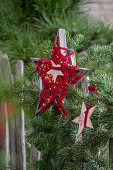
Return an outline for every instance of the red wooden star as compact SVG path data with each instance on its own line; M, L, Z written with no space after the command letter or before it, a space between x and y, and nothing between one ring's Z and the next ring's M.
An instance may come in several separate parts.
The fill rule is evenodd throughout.
M68 115L63 105L68 89L66 89L66 86L69 84L75 85L89 70L89 69L79 67L75 65L71 65L73 64L69 61L69 55L70 57L74 54L73 50L69 50L65 48L59 47L57 41L56 44L54 44L50 60L34 58L31 58L31 59L37 70L40 77L41 77L43 85L43 89L41 90L40 97L37 108L36 113L39 114L43 113L44 110L49 108L49 107L55 103L56 103L56 105L63 115L64 116ZM62 49L64 51L61 53Z

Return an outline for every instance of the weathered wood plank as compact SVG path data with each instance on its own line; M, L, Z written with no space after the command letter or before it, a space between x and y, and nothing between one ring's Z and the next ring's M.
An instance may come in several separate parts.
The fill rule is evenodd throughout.
M57 34L55 44L56 42L57 46L67 48L66 38L65 29L59 29ZM67 53L67 51L63 50L61 50L61 53L65 56Z
M5 144L3 149L5 150L5 157L3 165L4 163L4 169L8 168L7 169L7 170L10 169L10 155L9 140L9 125L8 116L7 103L5 102L0 104L1 105L1 109L4 111L4 115L0 115L3 117L5 116L5 125L2 126L5 126ZM0 86L4 85L2 84L8 84L6 83L11 84L12 82L12 77L10 65L8 58L8 56L4 54L3 55L1 51L0 54ZM2 135L1 139L3 137ZM3 114L2 112L1 114Z
M89 95L88 87L89 85L89 77L86 77L82 79L82 83L81 88L84 95L87 96Z
M30 157L30 170L34 170L34 166L33 165L35 161L40 160L40 151L38 151L35 147L33 143L31 144Z
M16 161L16 165L18 170L26 170L26 154L25 139L25 130L24 126L25 124L24 115L24 111L22 107L20 110L20 114L17 114L16 117L16 150L17 160L19 161ZM16 74L19 75L23 76L24 70L24 64L22 60L19 60L16 65Z

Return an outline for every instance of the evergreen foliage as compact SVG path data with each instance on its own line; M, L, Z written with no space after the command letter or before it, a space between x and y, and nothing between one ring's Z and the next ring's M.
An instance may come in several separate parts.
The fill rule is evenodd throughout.
M56 106L50 108L42 115L37 116L33 116L35 111L40 92L34 82L36 81L36 74L35 69L30 65L26 65L25 75L24 79L18 78L14 86L8 89L8 93L4 93L3 88L2 90L3 94L1 94L0 98L6 94L6 95L15 97L19 99L18 103L22 104L27 114L32 115L32 121L31 125L32 127L28 132L28 142L33 141L37 149L41 151L42 155L41 160L35 163L36 169L46 170L58 169L56 170L65 169L73 169L82 170L87 169L91 170L95 169L96 170L100 168L100 167L104 167L104 169L108 169L108 162L104 160L103 156L98 154L99 151L103 149L107 144L110 136L112 136L113 120L112 112L113 112L112 82L113 78L113 73L106 73L104 69L107 63L111 67L112 49L110 46L104 46L94 45L88 48L88 57L81 60L81 67L83 62L85 67L91 68L90 74L90 81L91 85L98 84L98 89L102 90L101 91L101 95L96 102L97 107L93 114L91 118L94 128L95 129L91 129L87 128L83 131L83 137L81 141L77 140L78 125L73 123L72 120L80 114L82 101L86 101L85 102L87 106L92 102L90 101L95 101L97 94L90 94L90 96L84 96L81 90L81 81L73 88L69 86L70 91L68 93L67 98L65 102L65 106L69 113L70 118L68 120L63 118L60 112ZM79 41L80 43L83 38L80 34L74 38L76 41L73 46L76 50L80 46ZM46 53L48 59L48 51L50 50L51 44L47 43L44 43L46 51L42 51L41 56ZM69 35L67 32L67 41L70 41ZM40 45L40 50L43 45ZM102 61L104 57L104 63ZM27 83L29 79L30 83ZM22 92L23 96L20 96ZM30 71L31 75L29 76Z
M1 86L0 95L0 101L11 99L16 101L18 105L22 105L25 111L25 113L29 115L32 121L30 127L27 126L27 140L34 143L37 149L41 151L42 157L40 161L35 162L35 168L42 170L99 170L102 166L105 170L109 169L108 161L103 154L105 147L108 143L109 137L113 135L113 96L112 98L113 90L112 86L113 82L113 70L112 66L113 56L113 49L111 44L113 37L113 29L101 22L96 22L94 23L87 18L77 6L79 1L77 0L75 4L75 0L65 1L55 0L53 6L53 1L43 0L45 1L35 0L24 1L18 0L8 0L0 2L1 9L0 32L0 47L4 53L8 54L14 72L15 63L22 58L25 64L25 73L23 79L20 75L16 80L13 86ZM73 48L76 53L77 64L82 67L90 68L90 72L88 74L90 78L90 84L93 85L98 84L98 88L101 92L101 94L95 103L97 106L91 118L94 128L94 129L85 128L83 132L82 140L77 140L78 125L73 123L72 120L76 117L80 115L82 101L85 101L87 107L92 101L95 101L97 94L90 94L89 96L85 96L81 89L81 81L73 88L68 85L69 91L65 102L65 106L69 113L70 119L64 119L56 106L50 108L42 115L35 116L34 114L36 109L37 102L39 97L40 91L36 83L38 79L38 75L30 61L30 57L45 58L49 60L54 39L59 28L65 28L67 31L67 42L68 48ZM80 57L80 52L84 50L88 52L86 57Z
M86 97L82 93L80 89L80 83L74 88L69 87L71 91L68 94L67 98L65 102L65 106L70 114L70 119L66 120L62 118L61 114L56 107L48 109L46 113L41 116L34 117L32 121L33 130L34 131L30 134L34 136L34 141L35 145L42 153L42 159L36 163L36 167L40 169L71 169L79 170L87 169L91 170L95 169L96 170L101 168L108 169L108 164L101 155L99 157L99 150L103 149L106 146L110 136L112 136L112 128L113 120L111 116L113 111L112 83L113 77L113 73L105 73L104 70L106 63L103 64L100 59L104 50L104 54L108 52L108 58L111 47L105 46L98 46L93 46L89 48L89 54L91 49L94 55L95 51L99 54L99 58L97 54L96 62L93 63L97 63L101 64L99 68L95 66L90 74L91 81L90 82L92 85L97 84L99 89L101 90L101 94L96 103L97 107L91 119L94 125L94 129L90 129L86 128L83 133L83 138L79 142L76 137L78 128L78 126L70 121L79 115L80 115L82 101L85 101L87 106L96 98L96 94L92 94ZM96 55L88 56L88 57L93 59ZM111 62L107 58L107 64ZM84 65L85 67L88 63L86 61ZM90 69L94 66L90 65ZM38 139L35 138L38 136ZM109 52L108 49L109 48Z

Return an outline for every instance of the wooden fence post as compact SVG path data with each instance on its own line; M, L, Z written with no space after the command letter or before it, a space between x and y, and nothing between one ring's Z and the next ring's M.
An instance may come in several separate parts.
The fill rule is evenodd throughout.
M33 164L35 161L40 160L40 151L38 151L35 147L33 143L31 144L30 157L30 170L34 170L34 168Z
M86 77L82 79L82 83L81 87L82 91L86 97L87 96L89 95L88 87L89 85L89 77Z
M36 149L33 143L31 143L30 156L30 170L34 170L33 162L34 163L36 161L41 159L41 152ZM38 82L40 90L42 90L43 86L42 84L42 80L43 79L39 78L39 84Z
M24 125L25 127L24 115L24 111L22 107L20 111L21 113L22 114L18 114L16 118L16 127L17 133L16 131L17 136L16 134L17 146L17 155L19 159L17 159L17 166L18 170L23 169L21 170L26 170L26 154L25 139L25 132ZM24 62L21 60L19 60L16 65L16 74L19 75L23 76L24 70Z
M8 116L7 103L5 102L1 104L1 109L4 110L4 114L3 117L5 114L5 125L1 125L4 126L5 126L5 145L3 146L3 150L5 150L5 157L3 165L4 167L5 165L4 169L8 169L6 170L10 169L10 165L9 164L10 160L10 156L9 141L9 125ZM12 77L10 65L8 58L8 56L3 54L0 51L0 85L5 84L3 83L7 83L11 84L12 82ZM1 139L3 137L2 135Z
M16 117L16 152L17 158L16 165L18 170L26 170L26 154L25 139L25 130L24 128L25 124L24 115L24 111L22 107L20 110L21 114L17 114ZM16 65L16 74L19 75L23 76L24 70L24 62L21 60L19 60Z

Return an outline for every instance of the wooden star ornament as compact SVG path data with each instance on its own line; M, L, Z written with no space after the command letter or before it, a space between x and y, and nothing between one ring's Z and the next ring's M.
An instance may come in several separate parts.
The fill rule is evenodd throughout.
M53 48L50 60L34 58L31 58L32 61L35 66L38 73L42 80L43 86L43 87L40 94L40 99L39 99L36 111L37 114L41 114L42 113L52 105L55 103L58 108L64 117L65 116L68 114L63 106L63 103L66 97L66 93L68 92L68 89L66 89L67 85L70 84L75 85L89 70L90 69L79 67L77 66L72 64L72 57L76 57L75 56L74 50L70 49L67 49L66 43L65 30L60 29L58 32L58 33L55 44L54 43Z
M81 134L85 127L93 128L93 126L90 118L92 115L96 107L97 106L95 106L91 108L92 104L91 104L89 108L86 109L85 103L83 101L81 111L81 115L76 118L73 120L71 121L78 124L79 124L79 128L77 137L79 138Z

